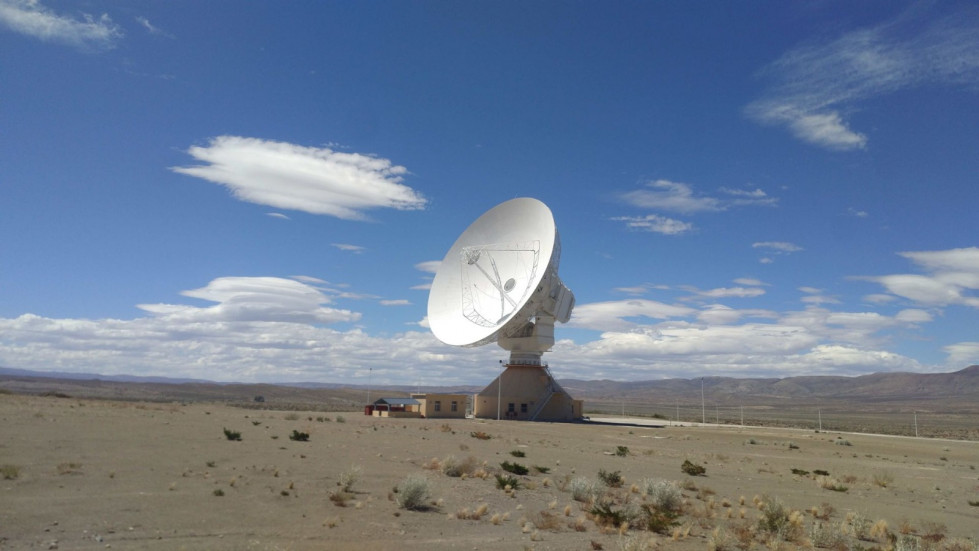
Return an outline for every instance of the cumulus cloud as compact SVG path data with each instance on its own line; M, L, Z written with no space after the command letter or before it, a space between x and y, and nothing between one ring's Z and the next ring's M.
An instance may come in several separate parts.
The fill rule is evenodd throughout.
M865 148L868 139L866 135L851 128L845 116L858 108L861 101L900 90L927 84L963 84L974 87L979 81L979 13L974 7L965 7L950 15L937 18L916 5L896 18L876 26L852 31L828 41L818 40L808 42L789 51L761 72L772 83L759 99L747 105L745 111L749 117L761 123L785 127L799 139L828 149L849 150Z
M627 227L631 229L639 230L668 235L678 235L692 231L694 227L693 224L674 219L653 214L634 217L625 216L612 218L611 220L625 222Z
M113 48L118 40L122 38L123 34L119 27L115 25L106 13L98 17L83 13L80 19L55 13L41 4L38 0L0 0L0 24L13 31L45 41L66 44L84 50L103 50Z
M420 193L401 183L407 170L386 159L362 154L338 152L325 147L318 148L238 136L221 136L211 140L208 145L191 147L187 153L204 164L187 167L174 167L170 170L226 186L240 200L273 207L331 216L347 220L367 220L366 209L391 208L401 210L423 209L427 203Z
M139 16L134 18L138 23L152 35L162 36L168 38L172 39L175 37L173 35L153 25L146 17Z
M926 274L896 274L880 276L864 276L852 278L880 283L891 295L907 299L919 305L932 306L964 305L979 308L979 296L975 295L979 287L979 248L971 247L938 251L903 252L899 254L913 262L926 271Z

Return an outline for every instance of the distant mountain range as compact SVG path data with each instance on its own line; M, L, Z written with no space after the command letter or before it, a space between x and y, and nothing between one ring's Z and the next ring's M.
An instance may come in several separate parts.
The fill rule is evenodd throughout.
M949 373L878 373L853 377L835 376L805 376L782 378L740 378L712 377L628 382L601 380L563 379L558 382L573 396L587 401L662 402L700 400L702 387L705 396L714 404L734 404L750 402L757 404L854 403L880 404L893 403L909 404L942 402L947 408L957 404L974 411L979 405L979 364ZM336 406L366 403L367 386L325 383L250 384L224 383L194 379L45 372L0 367L0 387L16 392L37 393L57 391L79 397L168 400L250 401L259 396L266 400L294 403L312 403L333 402ZM386 386L370 389L373 396L404 395L414 391L471 393L480 391L480 386L433 387L429 386Z

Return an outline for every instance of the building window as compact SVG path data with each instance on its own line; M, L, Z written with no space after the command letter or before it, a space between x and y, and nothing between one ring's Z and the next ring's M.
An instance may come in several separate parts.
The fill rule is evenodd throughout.
M458 408L458 404L457 401L451 401L451 412L457 412Z
M521 413L526 414L528 411L528 406L526 403L522 403L521 406Z
M508 406L508 412L512 412L511 413L515 412L515 404L513 403L509 403Z
M434 411L436 412L440 412L441 410L441 405L440 401L435 401L434 404Z

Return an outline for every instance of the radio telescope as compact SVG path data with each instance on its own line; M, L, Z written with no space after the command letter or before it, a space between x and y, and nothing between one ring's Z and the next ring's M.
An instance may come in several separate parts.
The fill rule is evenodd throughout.
M465 230L448 251L433 281L428 301L428 320L433 334L445 344L472 348L495 342L510 353L504 373L476 397L475 417L501 417L505 406L507 418L533 420L568 420L580 417L581 402L573 400L555 381L541 358L554 344L554 324L568 322L574 305L574 295L558 276L561 247L559 235L550 209L536 198L517 198L500 204L483 214Z

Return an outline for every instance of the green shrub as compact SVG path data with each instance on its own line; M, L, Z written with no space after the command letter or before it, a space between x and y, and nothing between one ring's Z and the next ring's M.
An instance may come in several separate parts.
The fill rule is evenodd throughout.
M335 417L335 421L338 423L345 423L346 420L344 416L340 415L338 415Z
M219 489L215 489L212 493L214 496L221 497L225 495L224 491L222 489L218 488Z
M598 472L599 479L607 486L613 488L621 487L624 481L621 475L621 471L616 471L608 472L601 469Z
M801 469L796 468L792 468L791 471L793 474L801 476L806 476L810 474L809 471Z
M511 455L515 457L522 458L526 457L526 455L524 451L520 450L513 450L509 452L510 454Z
M498 489L507 489L508 487L513 490L519 489L520 485L519 479L509 475L504 475L496 474L495 477Z
M706 468L701 465L695 464L688 460L685 460L681 466L681 470L685 473L691 476L701 476L706 474Z
M0 467L0 475L6 480L12 480L18 478L20 473L20 467L10 464L5 464Z
M305 442L309 440L309 433L301 432L297 430L293 430L291 435L289 437L290 440L296 441L300 441Z
M596 503L589 512L596 517L596 522L603 525L609 525L617 527L627 520L626 516L621 510L617 511L612 508L612 503Z
M819 469L814 469L812 474L819 476L829 476L829 472L825 470Z
M629 449L627 446L617 446L617 448L615 454L616 456L623 457L624 457L630 454Z
M241 433L237 431L233 431L224 427L223 431L225 436L227 440L232 441L242 441Z
M528 468L518 463L512 463L505 461L500 464L503 470L517 475L524 475L528 474L529 470Z
M533 465L532 468L536 471L541 474L547 474L550 472L550 468L545 466Z
M679 512L671 509L663 509L658 507L654 504L643 504L644 517L642 521L646 529L664 535L669 534L672 528L681 524L676 520L679 516Z
M425 477L416 475L409 475L398 484L396 491L396 500L400 508L411 510L424 510L428 508L426 502L430 496L430 491L429 482Z
M491 436L486 433L482 431L477 431L479 432L471 432L470 435L474 438L482 440L487 440L491 439Z

